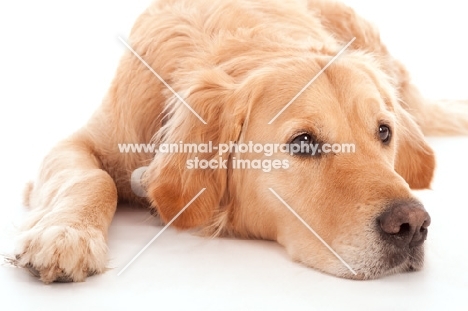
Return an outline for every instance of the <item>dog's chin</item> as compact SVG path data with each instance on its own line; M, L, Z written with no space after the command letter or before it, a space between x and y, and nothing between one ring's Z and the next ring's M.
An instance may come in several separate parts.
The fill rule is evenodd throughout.
M337 276L348 279L359 280L367 280L376 279L395 274L416 271L418 271L422 269L424 265L424 245L404 250L387 249L383 251L380 259L374 262L370 261L366 261L366 264L362 264L355 269L356 275L349 270Z

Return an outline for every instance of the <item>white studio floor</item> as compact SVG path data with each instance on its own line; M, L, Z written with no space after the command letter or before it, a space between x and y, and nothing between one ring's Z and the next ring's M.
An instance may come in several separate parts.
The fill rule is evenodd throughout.
M0 310L117 310L140 309L195 310L468 310L468 249L466 224L468 219L468 137L428 139L437 154L438 164L432 190L415 192L431 215L432 221L426 246L426 264L423 271L396 275L372 281L350 281L322 274L291 261L282 247L272 242L223 239L205 239L169 228L121 276L116 275L163 227L145 211L123 206L118 210L109 234L110 264L114 268L103 275L91 277L84 283L58 283L44 285L23 270L0 264ZM20 195L24 183L35 176L41 158L54 143L82 125L101 100L115 71L118 59L125 49L118 41L117 36L126 36L134 20L150 1L103 0L98 3L88 0L72 3L48 0L38 1L0 2L0 123L1 147L0 160L2 206L0 210L0 254L8 253L12 247L14 228L25 214ZM351 0L347 2L378 26L391 51L406 64L423 93L432 98L467 99L468 46L463 42L468 25L462 4L454 0L447 0L440 4L425 4L419 1L375 1Z

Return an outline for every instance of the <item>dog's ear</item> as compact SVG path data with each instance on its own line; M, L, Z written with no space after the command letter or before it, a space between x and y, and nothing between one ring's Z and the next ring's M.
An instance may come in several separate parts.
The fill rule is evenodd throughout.
M219 150L197 152L193 150L195 143L199 147L208 147L208 143L214 147L231 142L236 142L240 134L247 111L249 98L240 91L242 85L237 84L232 77L219 70L211 70L193 74L187 84L187 93L185 101L190 107L175 98L168 104L166 117L167 121L155 136L154 140L161 147L145 173L144 182L152 206L157 209L163 221L167 222L174 218L204 187L204 190L172 224L177 227L183 229L201 226L207 223L213 216L226 192L228 173L226 168L229 164L229 152L219 154ZM180 147L189 146L183 151L161 152L163 146L167 148L170 144ZM210 168L205 166L211 159L213 166L217 164L219 168ZM201 166L195 167L197 158Z
M395 171L399 174L407 181L411 189L420 189L429 188L433 177L435 166L435 158L434 153L430 146L427 144L419 127L408 112L401 107L397 107L396 111L398 131L397 144L397 151L395 163Z

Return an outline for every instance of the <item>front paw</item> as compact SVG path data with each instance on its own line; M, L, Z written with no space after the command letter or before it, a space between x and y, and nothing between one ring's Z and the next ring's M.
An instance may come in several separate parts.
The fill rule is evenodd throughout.
M107 247L105 239L101 231L94 228L88 227L83 228L67 226L54 226L40 227L36 226L22 233L19 237L15 256L11 261L16 265L27 269L45 283L58 282L75 282L84 281L87 276L104 272L106 269L107 257Z

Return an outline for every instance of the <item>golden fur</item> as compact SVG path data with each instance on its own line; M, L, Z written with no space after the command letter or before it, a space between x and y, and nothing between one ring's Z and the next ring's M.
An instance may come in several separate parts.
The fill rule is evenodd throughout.
M18 265L35 270L45 284L56 280L83 281L88 275L105 272L106 268L107 232L119 200L150 205L167 223L203 188L207 190L172 224L181 229L198 227L211 234L227 235L275 240L284 246L292 258L327 273L348 278L366 279L422 267L422 246L407 254L398 265L386 261L387 248L373 228L375 220L393 200L413 200L411 189L429 188L435 165L434 154L423 138L423 134L468 134L468 114L426 102L411 83L405 68L388 53L375 28L343 4L323 0L241 0L237 1L159 0L149 7L136 22L129 39L130 44L143 59L180 94L208 124L202 124L130 51L124 55L106 98L87 124L68 139L58 144L44 160L38 179L26 189L25 203L32 208L19 237L15 260ZM212 141L214 145L231 141L268 143L272 142L287 143L293 135L302 130L310 131L328 142L357 144L356 153L331 155L305 159L282 154L277 158L290 160L291 168L267 173L260 170L186 170L184 165L190 154L119 153L118 143L206 142ZM358 273L354 276L290 213L268 189L273 188ZM303 94L270 125L267 124L353 36L355 41ZM144 180L149 198L136 197L131 191L130 178L132 170L149 164ZM375 134L382 120L392 128L393 140L384 147ZM250 159L259 156L254 154L225 154L223 159L231 161L234 156ZM207 154L205 158L215 158L217 154Z

